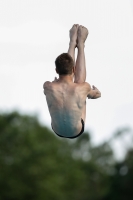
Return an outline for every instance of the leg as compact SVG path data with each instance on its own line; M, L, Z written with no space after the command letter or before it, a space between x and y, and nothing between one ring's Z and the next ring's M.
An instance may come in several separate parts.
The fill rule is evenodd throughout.
M78 31L77 41L78 53L76 62L75 77L75 81L73 82L78 83L84 83L86 79L86 67L85 58L84 47L84 43L88 35L88 31L87 28L83 27L84 26L79 26Z
M85 58L84 47L84 43L88 35L88 31L85 27L81 26L79 26L78 31L78 36L77 43L78 53L76 62L75 77L75 81L73 82L77 83L81 83L85 82L86 78L86 67ZM81 117L84 121L85 124L86 114L86 100L85 102L82 113Z
M78 24L74 24L70 30L70 40L68 52L70 54L74 61L74 66L75 64L75 50L77 43L77 33L79 25Z

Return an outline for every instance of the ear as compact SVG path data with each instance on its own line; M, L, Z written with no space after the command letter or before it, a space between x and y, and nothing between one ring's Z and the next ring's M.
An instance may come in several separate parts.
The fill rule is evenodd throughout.
M75 65L72 70L72 73L75 73L75 68L76 70Z
M58 72L56 68L55 69L55 70L58 75Z

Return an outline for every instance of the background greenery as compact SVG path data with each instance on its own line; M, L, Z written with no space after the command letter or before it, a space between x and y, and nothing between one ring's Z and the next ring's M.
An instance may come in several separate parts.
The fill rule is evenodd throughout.
M17 112L10 113L4 113L0 115L0 200L71 200L69 199L78 200L133 200L133 148L128 148L126 155L123 161L119 162L115 159L111 145L111 141L122 137L122 134L126 134L130 129L121 129L121 131L117 131L111 140L97 146L93 145L90 137L90 133L85 133L76 139L72 140L59 138L55 135L46 127L40 124L36 116L21 115Z

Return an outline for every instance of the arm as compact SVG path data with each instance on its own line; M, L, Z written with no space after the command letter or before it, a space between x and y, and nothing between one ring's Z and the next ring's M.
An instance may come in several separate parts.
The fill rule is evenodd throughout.
M91 91L90 89L88 96L87 94L88 99L96 99L100 97L101 97L101 93L93 84Z

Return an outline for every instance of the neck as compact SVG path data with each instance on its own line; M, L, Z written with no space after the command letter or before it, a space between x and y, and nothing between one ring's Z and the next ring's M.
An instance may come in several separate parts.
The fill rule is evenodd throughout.
M73 82L73 75L59 75L59 81L64 82Z

